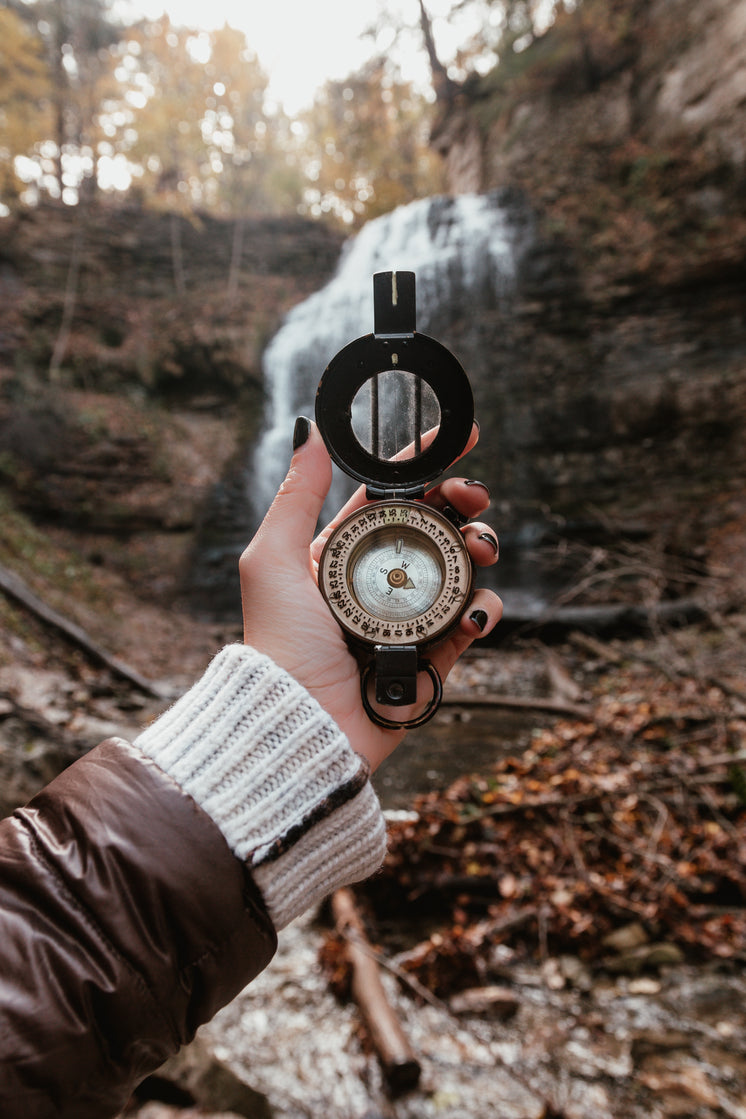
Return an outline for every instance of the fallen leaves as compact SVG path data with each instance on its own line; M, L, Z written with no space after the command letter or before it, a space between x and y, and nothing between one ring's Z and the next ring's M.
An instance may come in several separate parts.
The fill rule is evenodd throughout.
M688 958L746 959L746 821L744 723L731 711L726 694L687 677L618 681L618 690L599 686L593 721L563 721L536 730L530 749L503 760L486 773L461 777L447 791L430 793L416 801L417 818L391 823L388 859L382 871L364 889L379 924L408 922L421 938L396 961L439 997L494 980L494 960L500 946L539 960L569 954L587 962L636 975ZM614 951L608 936L632 923L642 931L643 941L625 954Z

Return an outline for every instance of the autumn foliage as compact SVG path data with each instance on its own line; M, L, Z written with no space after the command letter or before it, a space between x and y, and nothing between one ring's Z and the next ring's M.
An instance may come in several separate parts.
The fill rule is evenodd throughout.
M409 924L416 944L396 957L399 964L438 996L491 980L505 954L541 959L569 953L589 964L619 969L622 965L609 946L609 934L630 924L640 929L644 945L627 954L623 966L629 974L687 958L743 959L746 955L746 793L744 775L746 723L732 716L731 696L715 687L689 680L666 680L644 690L618 679L619 690L597 696L588 722L563 721L536 731L529 750L499 762L489 773L461 778L444 793L431 792L416 803L416 818L391 824L389 854L382 873L365 886L365 894L380 928L390 921Z

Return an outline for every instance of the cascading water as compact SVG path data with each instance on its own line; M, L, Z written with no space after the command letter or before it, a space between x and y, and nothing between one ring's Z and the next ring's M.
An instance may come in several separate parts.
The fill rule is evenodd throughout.
M366 224L345 246L335 275L327 285L292 310L264 353L264 375L269 402L264 431L254 453L251 474L251 490L257 522L263 516L287 470L290 438L295 418L301 414L312 416L315 393L322 372L335 353L354 338L371 332L373 320L372 277L375 272L389 270L415 271L417 279L418 331L440 337L439 325L461 307L469 316L511 293L520 257L528 243L524 222L516 221L514 210L502 203L499 191L491 194L430 198L413 202ZM336 475L330 503L335 508L348 490L346 480Z

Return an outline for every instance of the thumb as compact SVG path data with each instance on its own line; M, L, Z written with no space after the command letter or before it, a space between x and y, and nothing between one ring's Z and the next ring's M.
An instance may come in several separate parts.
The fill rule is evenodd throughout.
M280 554L303 552L306 565L309 546L314 537L318 520L332 480L331 462L316 424L302 416L296 422L293 441L294 452L288 472L269 510L259 531L262 542L271 543L272 548L284 550Z

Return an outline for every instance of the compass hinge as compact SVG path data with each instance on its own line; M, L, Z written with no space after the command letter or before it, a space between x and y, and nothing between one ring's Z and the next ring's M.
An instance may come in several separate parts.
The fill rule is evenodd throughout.
M412 704L416 701L417 689L418 655L416 646L389 646L375 645L374 652L375 697L378 704L400 706Z
M424 498L425 493L425 489L424 485L419 485L407 488L395 489L368 484L366 487L366 498L368 501L389 500L416 500Z

